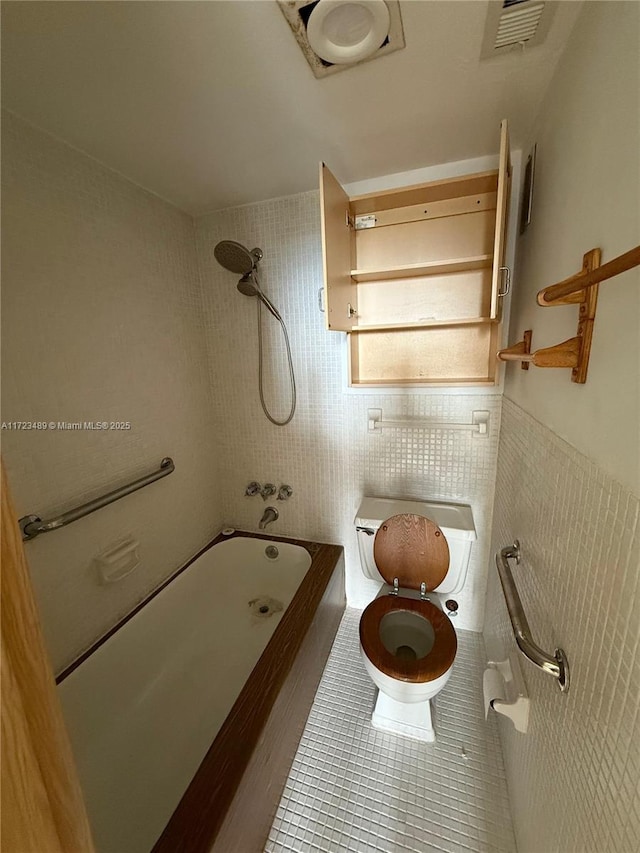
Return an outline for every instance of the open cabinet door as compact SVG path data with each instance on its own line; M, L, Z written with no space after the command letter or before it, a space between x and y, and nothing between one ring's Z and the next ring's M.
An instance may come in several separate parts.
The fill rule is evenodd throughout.
M506 118L501 123L499 166L496 212L496 219L494 245L491 302L491 318L500 319L502 310L502 298L509 292L511 272L505 266L506 231L508 217L511 174L511 167L508 125Z
M2 596L1 601L1 704L2 720L1 811L0 848L7 853L94 853L94 846L52 672L45 647L16 517L2 466L1 523Z
M356 299L356 286L351 278L352 260L353 230L350 224L349 205L349 198L342 187L324 163L320 163L320 174L321 224L324 274L326 325L328 330L350 331L354 325L357 308Z

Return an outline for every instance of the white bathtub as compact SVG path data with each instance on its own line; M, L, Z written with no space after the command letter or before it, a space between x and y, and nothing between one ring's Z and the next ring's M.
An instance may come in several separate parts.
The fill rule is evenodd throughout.
M98 853L148 853L162 831L275 630L313 561L307 549L284 542L238 536L217 542L177 576L82 663L61 680L59 688ZM281 601L283 610L259 616L262 598ZM269 544L278 548L278 557L270 560L264 552Z

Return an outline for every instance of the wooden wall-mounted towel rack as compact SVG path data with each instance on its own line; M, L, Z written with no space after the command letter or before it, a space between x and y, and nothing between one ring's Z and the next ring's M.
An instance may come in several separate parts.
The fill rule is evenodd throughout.
M601 250L597 247L583 255L583 264L580 272L560 282L542 289L536 294L539 306L548 307L571 304L579 305L578 326L576 336L556 345L531 352L532 329L525 331L523 340L498 352L498 358L503 361L520 361L522 369L528 369L530 363L540 367L554 367L571 368L571 381L584 385L586 381L597 302L599 283L611 278L640 264L640 245L600 266Z
M530 362L538 367L560 367L576 369L578 365L580 353L580 338L576 336L557 345L537 350L531 354L532 330L526 330L523 340L509 348L500 351L497 356L503 361L520 361L522 369L528 370Z
M600 266L600 249L594 249L584 255L582 271L556 284L542 289L537 296L538 304L544 307L567 303L559 301L568 297L579 297L583 289L597 284L603 281L618 275L640 264L640 245ZM591 254L598 252L598 263L591 269L586 267L586 260ZM570 298L566 302L580 302L581 298Z

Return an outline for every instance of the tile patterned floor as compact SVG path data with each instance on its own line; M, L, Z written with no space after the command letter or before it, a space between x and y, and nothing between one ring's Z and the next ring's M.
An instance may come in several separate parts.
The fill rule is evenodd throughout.
M342 622L300 744L264 853L370 853L424 853L436 850L451 853L514 853L515 847L500 746L495 718L485 722L482 701L482 675L485 659L483 638L478 633L458 632L459 647L452 678L437 699L434 718L438 739L435 744L425 744L372 729L370 718L376 691L361 663L358 641L359 610L348 609Z

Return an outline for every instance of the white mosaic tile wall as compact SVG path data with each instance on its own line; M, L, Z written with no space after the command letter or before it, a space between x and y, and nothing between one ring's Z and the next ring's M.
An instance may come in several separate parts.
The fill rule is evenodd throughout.
M346 546L347 597L353 606L364 606L375 594L377 586L361 577L353 519L364 494L468 502L472 505L478 534L466 587L460 597L459 627L481 631L499 424L499 396L439 393L361 394L346 391L345 335L326 331L317 303L322 276L318 193L311 192L214 213L196 221L198 255L206 315L206 330L216 410L212 431L220 449L221 481L225 484L224 521L232 526L255 530L265 505L259 497L244 498L245 485L252 480L290 484L295 492L289 503L277 503L281 518L271 529L281 534L335 542ZM238 276L223 270L214 259L213 248L221 239L232 239L265 252L261 267L263 288L285 319L290 334L298 387L298 407L293 422L282 429L269 424L260 408L257 386L256 303L236 291ZM371 407L382 408L385 416L470 421L474 408L491 411L491 436L487 439L474 438L471 433L416 430L367 434L367 411ZM265 392L275 415L281 419L288 413L288 389L283 340L279 325L267 312L263 312L267 358Z
M6 421L131 421L130 431L2 431L2 448L18 513L56 514L157 468L164 455L173 456L177 469L171 476L69 526L25 544L55 669L62 667L106 630L152 588L200 548L219 529L218 484L215 475L216 437L209 418L211 397L191 219L78 152L5 113L3 117L3 401L2 418ZM98 585L93 555L129 533L140 541L141 566L121 583Z
M252 479L292 484L295 497L277 505L281 513L275 532L337 542L346 546L349 599L356 607L366 604L377 591L360 573L353 519L363 493L467 501L472 504L478 532L467 585L460 597L460 627L481 630L499 414L498 395L389 394L363 395L346 392L344 335L326 333L317 298L322 279L317 192L313 192L213 214L196 222L202 293L197 286L192 220L67 146L7 114L4 118L4 331L3 418L11 420L131 420L128 432L4 432L4 454L19 512L56 513L154 468L165 454L173 455L178 469L171 477L67 528L34 541L27 546L55 668L65 665L226 523L255 530L264 506L260 498L244 498L244 486ZM256 303L235 291L236 277L218 267L212 249L224 237L263 247L263 285L289 324L298 384L298 409L293 422L286 428L273 427L260 411L257 392ZM470 420L472 409L489 409L492 417L491 438L482 441L467 434L417 430L368 435L366 409L381 406L386 416ZM128 533L141 541L142 566L121 584L98 586L93 560L96 553ZM283 341L276 321L264 312L266 396L279 418L288 412L288 398Z
M359 610L347 609L326 667L265 848L268 853L422 853L435 850L444 853L514 853L515 847L495 713L485 723L482 693L482 676L485 653L481 634L458 631L458 652L450 681L435 700L436 743L426 744L373 729L370 721L376 690L362 664L358 640Z
M567 695L561 694L552 680L524 661L522 669L531 699L530 732L518 735L508 721L499 721L519 853L634 853L640 849L640 682L640 535L638 529L639 499L505 397L500 445L494 523L493 551L519 538L523 553L521 565L512 569L536 641L546 650L560 646L566 651L571 667L571 687ZM486 638L493 655L512 645L512 634L496 571L492 571L488 588Z

